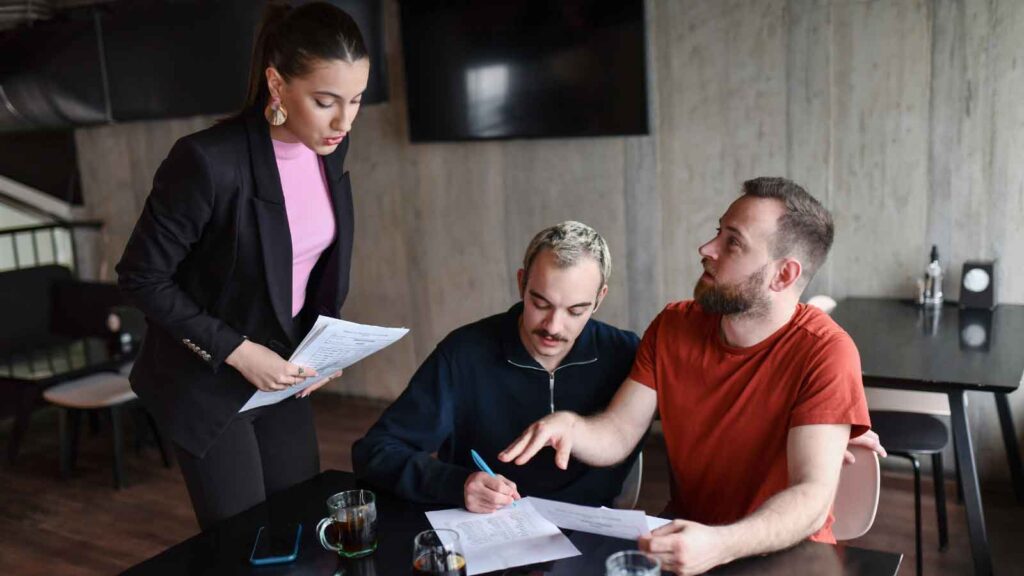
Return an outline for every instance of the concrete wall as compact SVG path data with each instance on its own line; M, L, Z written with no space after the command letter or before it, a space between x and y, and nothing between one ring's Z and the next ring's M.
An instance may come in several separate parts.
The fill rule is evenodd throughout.
M591 223L610 241L615 266L609 296L598 317L640 332L666 301L687 298L700 269L696 247L714 233L715 223L745 179L758 175L787 175L804 184L834 211L838 225L837 246L808 293L910 297L932 242L938 244L950 274L945 290L954 299L961 261L970 258L999 258L998 287L1000 301L1024 303L1024 187L1024 164L1012 161L1024 153L1024 61L1024 4L1015 0L649 0L647 17L654 133L647 137L515 141L466 144L408 144L396 2L386 3L391 102L363 109L355 127L349 165L356 192L357 240L353 290L343 313L351 320L412 327L410 335L395 347L349 370L336 390L391 399L398 394L417 365L441 337L460 324L503 310L515 300L515 271L529 237L541 227L570 217ZM78 144L87 205L108 222L107 255L115 262L148 190L152 174L175 138L210 122L204 118L80 130ZM983 476L1003 478L1006 474L992 399L981 394L970 402ZM1018 419L1024 418L1023 395L1010 397Z

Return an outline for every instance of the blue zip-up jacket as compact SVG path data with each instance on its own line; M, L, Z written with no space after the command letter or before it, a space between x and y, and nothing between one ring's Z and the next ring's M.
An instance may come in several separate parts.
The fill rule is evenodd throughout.
M442 341L416 372L407 388L351 450L356 477L411 501L463 506L463 486L468 476L476 471L469 453L474 448L495 471L515 482L520 494L594 506L611 505L639 452L639 445L625 462L610 468L593 468L571 458L567 471L555 467L553 449L545 448L526 465L504 464L496 456L534 422L553 411L570 410L586 416L603 410L628 375L639 343L636 334L590 319L567 356L553 373L548 373L528 353L519 336L518 321L523 309L521 302L505 312L456 329Z

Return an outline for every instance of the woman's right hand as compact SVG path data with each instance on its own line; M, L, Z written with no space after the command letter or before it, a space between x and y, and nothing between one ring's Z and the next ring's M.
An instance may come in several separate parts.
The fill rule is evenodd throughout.
M266 347L248 340L244 340L224 361L237 370L256 388L266 392L282 390L293 385L301 383L307 378L317 376L316 371L311 368L300 367L285 360L272 350Z

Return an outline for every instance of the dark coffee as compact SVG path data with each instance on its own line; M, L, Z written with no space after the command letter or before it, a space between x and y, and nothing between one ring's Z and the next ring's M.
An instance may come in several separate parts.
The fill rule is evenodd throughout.
M460 554L452 553L442 556L434 554L428 552L414 560L412 572L414 576L466 576L467 574L465 559Z
M341 547L343 555L352 555L374 550L377 542L376 522L368 520L365 516L360 515L349 519L343 522L335 520L327 531L329 540Z

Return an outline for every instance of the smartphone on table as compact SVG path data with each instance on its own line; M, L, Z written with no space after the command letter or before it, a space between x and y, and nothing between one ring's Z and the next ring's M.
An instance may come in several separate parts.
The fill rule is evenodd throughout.
M251 564L256 565L278 564L294 561L297 557L302 531L302 525L297 522L280 526L263 526L259 528L250 558Z

